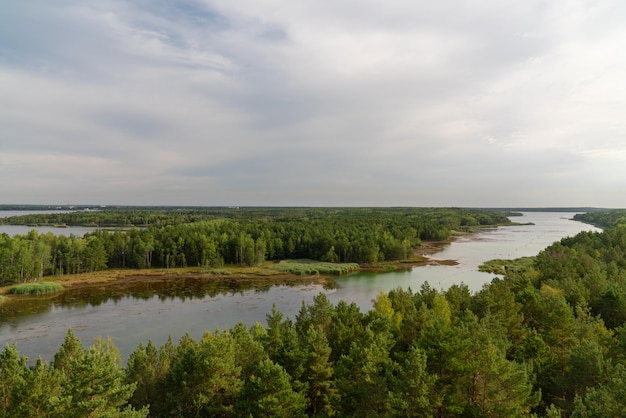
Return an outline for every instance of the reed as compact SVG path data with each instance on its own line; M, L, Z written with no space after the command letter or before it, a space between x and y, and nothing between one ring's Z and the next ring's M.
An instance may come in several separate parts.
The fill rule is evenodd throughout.
M58 291L63 290L63 286L61 284L53 282L38 282L36 283L28 283L16 285L9 288L8 293L11 294L38 294L49 293Z
M297 275L325 274L334 275L339 275L358 270L361 267L356 263L337 263L323 262L305 259L300 259L296 260L284 260L272 266L272 269Z

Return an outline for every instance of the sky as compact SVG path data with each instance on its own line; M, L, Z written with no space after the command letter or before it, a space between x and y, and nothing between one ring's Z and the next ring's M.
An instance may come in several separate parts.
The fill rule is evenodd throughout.
M415 206L528 207L565 206L626 207L626 3L622 0L438 0L297 0L0 0L0 204L77 204L247 206Z

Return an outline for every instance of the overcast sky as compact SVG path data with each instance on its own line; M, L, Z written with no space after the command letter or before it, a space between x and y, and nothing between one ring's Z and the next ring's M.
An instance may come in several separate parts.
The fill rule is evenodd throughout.
M626 207L626 3L622 0L515 1L501 0L335 0L6 0L0 7L0 203L336 206L573 206Z

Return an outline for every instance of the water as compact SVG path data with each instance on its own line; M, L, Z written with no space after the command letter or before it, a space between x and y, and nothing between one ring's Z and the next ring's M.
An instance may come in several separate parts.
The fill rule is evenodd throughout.
M536 225L512 226L484 230L477 234L460 238L433 256L439 259L456 260L457 265L432 265L401 271L380 274L360 273L337 278L329 288L315 281L300 282L294 285L283 284L247 287L238 282L190 279L170 279L122 286L66 292L52 296L21 300L10 315L6 314L7 306L0 305L0 345L17 342L18 350L32 360L39 356L49 360L58 349L69 326L85 344L89 344L99 335L111 337L125 359L140 344L151 340L159 346L170 336L176 341L187 332L198 340L206 330L230 328L240 322L251 325L257 322L265 323L266 314L270 312L273 304L288 317L294 318L303 302L310 303L317 294L324 292L333 303L343 300L356 303L363 312L370 309L372 300L381 291L388 291L398 287L411 288L417 292L426 280L434 288L445 289L454 284L464 283L474 292L493 279L493 275L476 271L483 262L496 258L513 258L535 255L553 242L584 230L599 231L592 226L569 220L573 213L538 213L530 212L512 220L519 222L532 222Z
M56 235L62 235L69 236L71 235L83 237L86 233L94 231L99 228L93 227L70 226L68 227L40 226L18 225L8 225L0 224L0 234L5 233L11 236L28 234L31 230L36 229L41 234L51 232ZM68 212L60 210L24 211L0 210L0 218L32 214L39 214L62 213Z
M196 279L168 279L166 284L153 282L151 291L138 298L133 289L126 288L111 298L109 290L102 289L106 295L90 294L70 296L76 292L67 292L53 297L44 303L38 298L25 299L18 312L13 312L10 318L0 320L0 344L17 342L18 351L33 360L39 356L50 361L62 342L69 326L85 344L90 344L98 336L111 336L124 359L141 343L146 343L151 340L160 346L170 336L177 342L186 332L198 340L206 330L225 329L235 326L239 322L250 324L257 322L265 323L265 315L270 312L273 304L283 313L293 316L299 311L303 301L310 303L315 295L326 290L322 285L314 282L304 282L294 286L278 285L263 289L244 289L222 283L216 293L205 288L214 284L214 280L201 281ZM203 289L182 290L196 286ZM0 304L0 319L3 308Z
M0 210L0 218L3 218L17 216L33 214L47 214L64 213L69 211L59 210L42 210L38 211L28 210Z
M496 275L478 271L478 267L485 262L494 259L512 259L535 255L554 242L568 236L573 236L582 231L602 231L598 228L571 220L574 213L535 212L526 212L523 217L512 217L511 220L520 223L533 223L533 225L511 226L483 229L480 233L461 237L450 244L445 246L443 250L433 255L435 259L457 261L455 265L433 264L416 268L410 271L401 271L379 274L361 273L355 276L336 279L338 298L355 302L363 311L371 308L371 301L379 291L387 292L397 287L410 288L417 292L426 281L431 287L444 290L455 284L465 283L472 292L477 292Z

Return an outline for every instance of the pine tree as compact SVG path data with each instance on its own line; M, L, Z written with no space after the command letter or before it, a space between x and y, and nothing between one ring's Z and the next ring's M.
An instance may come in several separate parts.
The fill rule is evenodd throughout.
M137 387L130 401L131 405L137 408L147 405L151 405L151 412L156 412L161 407L166 394L165 379L169 371L174 358L175 349L170 339L158 350L150 340L146 346L141 343L138 347L129 357L126 369L126 381L129 383L136 383Z
M167 413L171 415L194 416L231 416L234 400L242 385L240 377L242 367L236 366L234 341L228 332L217 332L215 333L206 333L200 343L193 344L188 341L180 356L171 367L166 379L166 397Z
M378 416L388 416L394 414L393 395L391 391L392 375L397 371L398 365L390 359L389 352L394 343L389 332L374 332L368 326L362 339L353 342L349 353L342 356L335 367L337 383L341 398L341 408L340 415L347 416L373 417Z
M417 346L412 346L404 356L404 360L395 379L393 391L394 395L394 402L397 404L398 416L407 417L428 417L432 416L434 409L431 400L431 395L432 387L437 377L427 372L427 360L425 352Z
M24 374L25 382L25 386L16 399L16 407L11 411L10 416L15 418L22 417L26 418L41 417L62 417L66 414L63 409L64 399L61 389L62 376L61 372L38 359L36 365L27 369Z
M138 411L131 408L128 404L128 399L132 396L136 384L125 384L125 375L121 365L121 359L117 350L113 345L110 339L105 340L100 338L88 349L81 352L74 356L68 356L75 343L70 339L71 344L64 352L64 356L55 356L55 364L58 358L63 365L61 369L64 375L64 379L61 386L63 393L70 400L64 415L68 417L98 417L113 416L134 418L147 416L148 410L144 409Z
M76 336L72 328L69 328L64 339L64 341L57 352L54 356L53 365L55 369L63 371L66 374L71 374L71 370L68 370L71 360L79 357L84 353L84 349L80 340Z
M277 417L292 418L305 416L306 401L303 395L293 390L289 374L279 365L268 359L259 362L254 373L244 385L236 404L237 417Z
M334 374L333 367L329 359L331 351L326 336L315 327L310 326L302 342L303 350L305 354L305 364L304 368L303 379L306 384L307 397L309 401L309 405L308 412L310 416L333 416L335 413L334 405L338 399L338 391L335 386L333 375Z
M7 345L4 350L0 353L0 417L11 417L16 405L20 400L15 397L26 388L26 384L25 374L27 359L25 356L20 356L15 345Z

